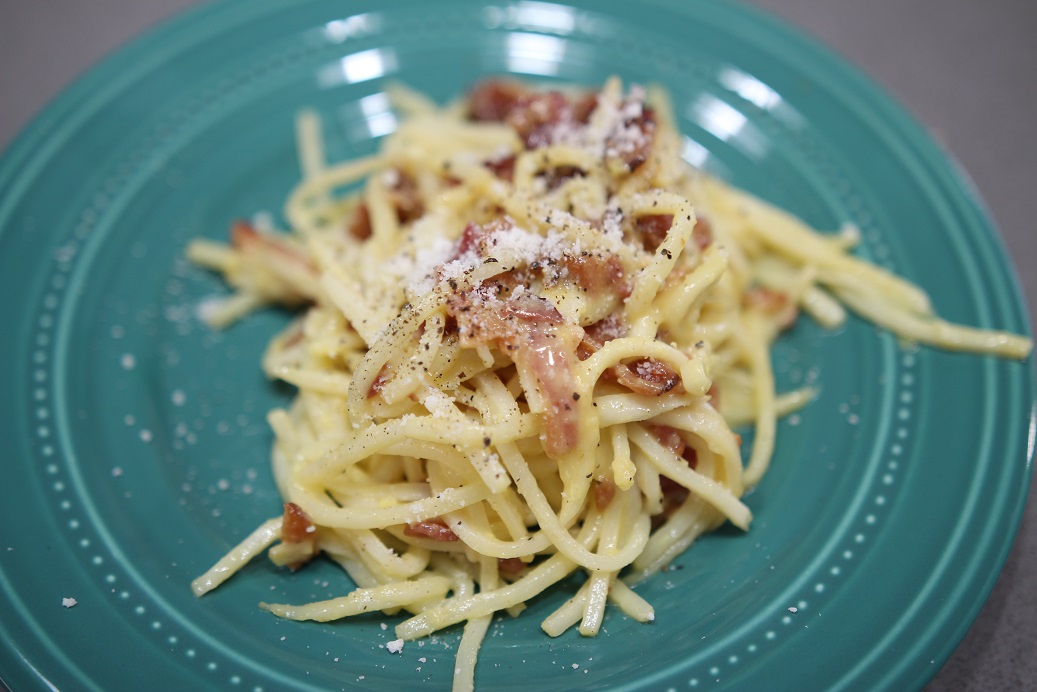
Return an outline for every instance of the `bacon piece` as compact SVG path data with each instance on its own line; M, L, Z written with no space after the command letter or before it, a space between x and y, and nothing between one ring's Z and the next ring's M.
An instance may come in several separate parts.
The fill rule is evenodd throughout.
M468 101L468 111L471 119L478 121L503 122L506 117L520 97L528 93L528 89L523 85L516 82L501 80L487 80L478 84L469 92Z
M399 223L406 224L422 216L424 212L424 208L420 195L420 191L414 178L403 170L395 169L395 181L388 193L389 199L396 212Z
M668 426L651 426L650 431L659 439L661 443L686 461L691 469L695 469L697 465L697 454L695 448L685 442L676 429ZM663 509L658 517L653 518L653 528L657 527L664 519L669 517L686 499L689 493L687 489L668 477L660 476L660 485L663 496Z
M660 476L660 485L663 497L662 510L659 514L653 517L652 524L653 530L657 528L687 499L689 492L685 487L665 476Z
M458 537L446 524L442 519L436 518L427 520L406 524L403 530L404 535L412 537L416 537L427 538L439 542L448 542L457 541Z
M657 396L677 388L681 383L680 375L665 363L649 358L637 360L628 365L615 365L617 381L636 393Z
M578 122L586 125L589 121L591 116L596 109L598 104L598 94L594 92L588 92L581 98L573 102L572 111L573 119Z
M347 226L347 230L351 236L361 241L367 240L372 234L372 229L369 211L365 203L360 203L354 212Z
M300 507L293 503L285 503L282 522L281 537L282 545L276 549L287 550L286 555L283 551L280 559L274 561L282 565L286 564L292 570L298 569L317 553L317 540L316 528L310 519Z
M469 222L466 226L458 242L456 250L450 261L469 254L478 251L482 241L492 232L489 228L485 228L473 222Z
M493 341L519 365L532 373L539 389L547 404L544 419L546 453L552 458L558 458L574 448L578 441L578 416L574 397L575 379L572 368L575 350L584 333L578 326L566 323L557 309L546 300L527 292L503 301L499 300L493 287L489 286L453 296L448 302L448 313L456 319L463 345L469 346Z
M692 235L692 240L700 250L705 250L713 241L713 235L712 226L708 218L700 216L696 218L696 223L693 228Z
M541 175L546 184L548 191L553 191L559 188L567 180L577 177L584 177L586 172L575 166L567 166L569 165L550 168Z
M594 500L596 508L600 511L603 510L610 504L614 497L617 489L615 483L610 479L603 479L598 481L594 485Z
M710 399L709 403L714 409L719 410L720 408L720 385L714 380L707 391L707 395Z
M635 223L635 227L641 238L643 247L650 252L655 252L666 236L673 223L673 216L669 214L656 214L639 216ZM704 217L698 217L692 232L691 240L699 250L703 250L713 242L712 227L708 219Z
M584 342L593 348L587 355L599 349L607 342L626 335L627 329L617 316L611 315L599 321L585 327L585 335Z
M573 284L583 292L594 295L599 300L598 307L608 307L607 300L612 299L617 306L620 300L630 295L631 287L625 279L622 263L618 257L604 253L585 252L577 255L569 254L533 257L528 260L528 265L503 272L481 283L485 294L494 293L499 297L521 286L528 289L534 284L549 287L565 282ZM506 231L515 227L509 218L505 217L493 221L484 226L469 222L456 242L453 252L435 269L440 278L445 276L444 267L457 259L474 260L492 255L497 242L492 236L499 231Z
M642 106L640 114L634 117L625 119L622 127L606 141L606 152L617 157L624 162L630 171L634 171L647 160L654 142L655 124L655 117L654 110L647 106Z
M584 328L584 338L576 351L580 360L585 360L609 341L624 336L627 332L627 328L616 315L611 315Z
M505 156L485 161L483 165L496 175L500 179L509 182L513 181L515 163L516 157L510 154Z
M381 368L369 388L367 394L368 400L380 393L388 382L392 379L393 375L392 371L387 362Z
M617 364L607 370L606 375L613 378L617 383L628 388L635 393L653 396L657 396L672 390L680 391L683 387L679 374L666 364L649 358L635 360L629 364ZM625 336L626 328L616 317L610 316L585 328L584 337L577 352L580 359L584 360L614 338Z
M552 304L542 299L529 300L523 298L508 301L509 306L505 313L505 319L513 318L524 327L523 332L511 340L517 347L514 354L516 362L532 371L548 406L545 417L545 451L549 457L556 459L575 448L578 442L578 415L575 400L575 379L572 368L576 347L583 333L578 326L566 324Z
M388 361L382 365L368 389L367 396L367 400L379 394L385 389L387 384L395 377L396 370ZM415 331L415 336L419 341L425 333L427 322L423 320ZM417 402L418 398L416 394L412 392L408 397L413 401Z
M234 247L244 250L257 244L264 242L261 235L249 222L242 220L237 220L232 224L230 235L231 243Z
M626 278L620 259L616 255L582 254L581 255L565 256L561 262L566 269L569 277L578 285L587 292L594 295L606 293L611 293L619 298L626 299L630 294L632 289Z
M305 337L305 331L301 321L297 321L292 325L290 333L288 334L280 344L281 349L286 350L290 349L301 344Z
M561 121L572 121L572 110L567 98L557 90L548 92L527 94L519 97L505 117L505 122L517 132L524 142L527 149L533 149L551 144L552 140L551 130Z
M484 244L489 236L496 232L513 228L513 224L507 217L494 221L484 226L471 222L466 225L456 244L453 252L437 269L460 258L473 255L480 256L485 254Z
M684 450L681 455L688 463L689 467L693 469L697 469L697 452L695 448L689 445ZM738 443L740 446L740 436L735 435L738 439Z
M565 255L558 259L531 258L528 268L511 271L485 282L476 288L451 297L447 304L447 315L455 322L463 346L494 343L518 365L533 374L539 391L547 404L544 417L545 449L551 458L558 458L575 447L578 435L578 422L574 394L576 390L572 368L578 347L587 355L601 345L580 346L585 336L579 325L568 323L550 302L528 291L518 292L510 290L527 283L535 273L542 273L544 283L571 281L589 294L614 296L618 300L629 295L630 288L623 276L623 268L619 258L609 254L587 253L576 255ZM510 228L512 224L506 217L485 226L469 223L464 230L448 263L460 257L485 254L487 240L495 231Z
M296 503L285 503L281 535L282 541L286 543L299 543L314 542L316 538L316 528L304 511Z
M469 94L468 107L470 118L477 121L503 122L511 126L522 139L527 149L533 149L551 144L558 125L566 123L576 126L586 125L598 106L598 94L592 92L573 99L558 91L534 92L519 84L501 80L490 80L477 85ZM627 100L621 107L626 117L620 127L609 136L606 142L607 155L621 160L631 172L646 161L654 141L655 114L653 109L642 104L640 95ZM555 179L556 184L562 181Z
M423 205L415 179L405 172L398 169L393 169L395 176L393 184L388 191L388 196L390 203L396 212L398 222L402 224L408 223L420 217L424 212ZM357 207L347 224L346 229L348 233L358 240L363 241L369 239L373 232L370 215L370 211L365 203L361 202Z
M642 244L647 251L654 253L665 238L673 223L673 214L652 214L639 216L636 220L635 227L641 238Z
M794 302L792 302L786 294L761 286L754 286L743 294L742 303L745 307L758 310L774 319L780 329L785 329L794 324L798 315L798 310Z
M271 253L275 254L296 264L308 272L316 274L317 269L311 259L275 236L257 231L252 225L247 222L239 220L233 223L231 231L231 241L232 245L243 252Z
M237 221L232 225L230 235L231 243L244 260L243 270L250 273L259 271L262 280L257 287L270 300L290 304L316 300L318 296L314 290L318 273L317 266L304 250L284 237L260 232L247 222Z
M520 558L514 557L510 558L498 558L498 570L501 575L516 576L522 572L527 567L527 563L523 562Z
M649 396L657 396L672 390L679 392L684 390L679 375L664 363L647 358L637 360L630 364L617 364L606 370L603 376L611 379L634 393ZM580 359L584 360L597 350L584 340L579 351Z
M671 450L678 456L682 456L687 448L686 443L678 430L670 426L662 425L650 425L645 427L663 446Z

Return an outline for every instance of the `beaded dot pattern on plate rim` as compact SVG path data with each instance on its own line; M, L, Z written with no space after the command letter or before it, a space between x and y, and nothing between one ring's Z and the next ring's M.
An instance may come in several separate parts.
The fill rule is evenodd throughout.
M71 313L68 285L73 271L85 271L79 261L86 243L102 244L103 236L94 232L115 198L177 139L187 137L200 123L205 112L245 98L263 84L259 77L341 53L341 48L327 43L311 44L302 49L294 43L279 50L266 49L248 71L219 80L219 88L210 89L158 124L124 159L115 164L54 255L47 283L38 305L28 375L33 400L31 429L35 430L35 450L45 485L49 487L70 542L88 557L88 563L118 603L139 618L139 628L227 683L261 692L263 686L246 681L246 673L223 672L234 664L218 652L204 650L203 645L170 623L146 597L127 584L126 573L81 514L69 468L65 465L54 430L62 425L53 408L57 384L53 379L54 360L62 357L55 345L63 312ZM688 674L687 686L697 687L723 680L725 672L779 640L782 632L821 606L830 587L838 583L866 547L893 495L899 464L909 440L916 379L914 353L901 352L895 373L896 421L881 469L875 470L867 486L869 501L864 503L851 531L799 594L792 598L783 612L770 615L758 636L728 647L714 659ZM793 138L811 163L829 179L855 224L862 230L863 242L879 264L893 270L889 253L862 202L852 193L852 186L809 135L785 131L783 123L752 103L741 98L741 105L770 136ZM637 45L645 59L667 58L672 68L701 76L708 74L701 64L684 64L662 45L647 41ZM421 24L416 19L413 27L402 21L394 23L395 30L406 31ZM850 423L854 414L846 410Z

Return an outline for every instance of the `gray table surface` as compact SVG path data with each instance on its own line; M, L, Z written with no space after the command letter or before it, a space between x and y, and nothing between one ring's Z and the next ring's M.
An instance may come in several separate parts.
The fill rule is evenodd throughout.
M1037 3L1023 0L752 0L753 4L777 14L841 53L898 98L964 167L987 202L1011 254L1025 290L1031 322L1037 323L1037 273L1030 268L1037 262L1037 138L1033 133L1037 103ZM147 28L185 8L199 4L197 0L0 0L0 148L4 148L40 109L67 84L98 59ZM1031 488L1028 509L1010 557L990 598L969 633L926 690L1037 690L1037 491Z

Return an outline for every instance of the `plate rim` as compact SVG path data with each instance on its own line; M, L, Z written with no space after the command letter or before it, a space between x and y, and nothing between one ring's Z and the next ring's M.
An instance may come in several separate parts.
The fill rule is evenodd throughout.
M290 5L274 0L202 4L183 11L145 31L95 64L62 90L17 133L0 156L0 189L6 190L0 198L0 218L5 218L7 205L21 196L21 186L32 181L33 175L26 175L23 165L48 158L61 141L49 141L52 124L68 125L80 107L104 97L90 87L120 73L128 80L136 73L148 70L148 62L133 59L152 53L156 46L178 51L184 48L184 37L201 25L209 27L205 34L218 34L223 24L232 25L241 19L284 9ZM857 95L864 106L876 110L909 149L925 163L928 174L937 176L942 186L952 191L961 211L969 215L969 227L982 228L982 244L990 246L996 261L1006 268L1007 294L1010 304L1003 306L1028 334L1032 334L1018 271L1007 250L994 218L961 163L926 130L893 96L828 45L758 7L730 2L717 11L751 18L757 25L804 50L823 59L827 67L850 79L854 86L846 91ZM998 545L992 562L997 568L986 570L983 586L974 590L968 608L969 613L945 647L939 663L944 664L972 624L997 581L1019 529L1032 473L1033 460L1034 400L1030 400L1030 435L1023 483L1006 523L1010 528ZM650 0L654 4L682 14L688 9L676 0ZM1031 355L1026 386L1032 393L1037 382ZM0 226L0 243L9 239L11 233ZM564 4L588 5L584 0ZM127 63L135 66L127 72Z

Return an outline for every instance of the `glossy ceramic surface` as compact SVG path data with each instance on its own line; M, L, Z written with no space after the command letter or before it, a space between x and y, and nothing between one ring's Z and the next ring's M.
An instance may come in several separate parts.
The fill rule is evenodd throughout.
M445 101L485 74L512 73L547 81L598 83L609 75L665 85L672 93L688 160L791 210L823 229L853 222L863 230L862 254L922 285L948 319L1024 332L1028 327L1003 249L971 191L919 127L860 75L808 40L753 10L716 2L440 3L252 0L213 5L163 26L101 64L51 105L6 153L0 167L0 307L6 326L0 342L5 500L0 506L0 677L15 689L127 689L147 681L164 689L300 689L449 687L458 630L387 653L395 618L378 615L330 624L284 622L255 607L260 600L298 601L339 596L350 588L340 571L320 563L290 575L261 560L204 600L192 597L188 582L280 506L267 467L270 436L263 415L291 392L265 381L257 365L266 340L288 316L269 310L218 334L198 322L198 305L224 290L219 280L186 264L183 246L196 235L223 238L230 221L263 209L275 214L298 176L291 123L299 107L316 108L324 118L334 159L370 152L397 125L383 92L387 79L401 80ZM776 347L775 364L783 389L811 382L822 394L808 408L782 422L772 471L747 499L756 519L750 533L720 529L639 589L657 607L657 621L644 627L612 612L596 639L545 637L538 622L572 591L565 584L533 602L522 618L496 620L481 654L476 683L486 688L735 689L916 687L936 672L976 615L1005 558L1027 494L1033 434L1033 365L903 347L889 335L854 320L833 334L804 321Z

